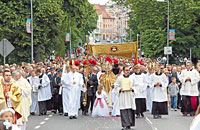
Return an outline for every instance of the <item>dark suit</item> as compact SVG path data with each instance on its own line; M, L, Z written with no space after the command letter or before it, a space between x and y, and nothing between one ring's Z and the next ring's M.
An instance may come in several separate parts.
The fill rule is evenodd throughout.
M52 76L52 74L48 74L49 79L50 81L50 85L51 89L52 97L47 103L47 109L50 110L54 109L54 100L57 100L55 99L56 97L55 96L57 92L57 89L55 88L56 84L55 85L55 80L57 76L57 74L53 74Z
M172 77L175 77L176 79L176 81L177 83L181 81L179 80L177 72L172 71Z
M87 82L87 104L85 108L85 113L87 113L89 108L89 106L92 113L93 106L96 96L95 97L98 85L98 81L97 76L96 74L90 74ZM91 103L91 107L90 108L90 103Z
M53 101L54 105L54 110L58 111L57 110L60 112L58 113L63 113L62 98L62 93L60 96L59 93L60 86L57 84L61 83L61 77L57 76L59 77L56 77L55 82L56 86L54 86L54 89L57 89L56 93L54 94L54 98L55 97Z

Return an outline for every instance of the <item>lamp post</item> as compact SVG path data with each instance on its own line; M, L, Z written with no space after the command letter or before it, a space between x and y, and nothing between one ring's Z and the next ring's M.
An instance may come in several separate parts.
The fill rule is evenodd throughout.
M170 5L169 4L169 0L167 0L168 6L168 12L167 25L167 47L169 47L169 18L170 20L169 15L169 11ZM167 53L167 64L169 64L169 55ZM156 0L159 2L165 2L165 0Z
M70 22L70 46L69 55L70 60L71 58L71 20Z
M168 14L167 27L167 48L169 45L169 0L167 1L168 3ZM169 64L169 55L167 53L167 64Z
M33 53L33 11L32 4L32 0L31 1L31 61L32 63L34 58Z

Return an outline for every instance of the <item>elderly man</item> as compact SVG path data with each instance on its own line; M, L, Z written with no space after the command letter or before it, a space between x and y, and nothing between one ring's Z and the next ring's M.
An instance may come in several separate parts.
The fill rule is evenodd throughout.
M183 116L187 116L187 114L191 114L189 115L192 116L194 115L196 110L199 103L199 97L198 99L199 94L198 87L199 78L200 80L199 73L198 74L197 70L193 69L191 64L192 63L188 62L186 64L186 69L182 71L181 75L179 76L180 82L181 80L182 86L180 91L181 97L182 95L181 111L183 114Z
M18 126L22 129L20 130L26 130L26 122L28 122L28 117L30 114L30 107L32 103L31 96L31 88L32 90L31 86L26 79L25 80L22 76L23 71L18 69L19 70L17 70L12 73L13 79L16 81L13 81L17 84L15 85L18 85L22 92L21 107L22 114L22 118L20 118L17 122Z

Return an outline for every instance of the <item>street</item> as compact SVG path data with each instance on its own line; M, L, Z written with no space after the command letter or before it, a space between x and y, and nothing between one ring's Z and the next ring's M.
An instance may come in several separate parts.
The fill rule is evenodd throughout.
M54 114L50 114L46 116L30 116L29 121L27 125L27 130L120 130L121 126L120 117L113 117L103 118L101 117L97 118L93 118L90 116L85 116L79 115L78 119L74 120L75 119L71 120L67 117L61 116L58 114L52 115ZM162 119L153 119L152 115L148 112L145 113L145 117L143 118L136 119L136 126L131 129L136 130L189 130L190 125L192 121L193 117L189 117L189 116L185 117L181 115L179 110L175 112L176 111L170 111L169 109L169 115L167 116L162 116Z

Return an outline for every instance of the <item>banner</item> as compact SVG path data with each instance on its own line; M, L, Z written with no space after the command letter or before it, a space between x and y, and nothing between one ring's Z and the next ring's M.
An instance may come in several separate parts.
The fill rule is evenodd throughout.
M130 43L125 43L121 44L123 43L111 44L89 44L88 47L89 54L103 55L107 55L121 57L132 58L132 53L135 53L136 56L137 50L137 44L136 42L132 42Z
M69 42L70 42L70 33L66 33L66 40L64 41Z
M32 33L31 28L31 19L29 17L26 21L26 29L27 33Z
M169 29L169 40L175 40L175 29Z

